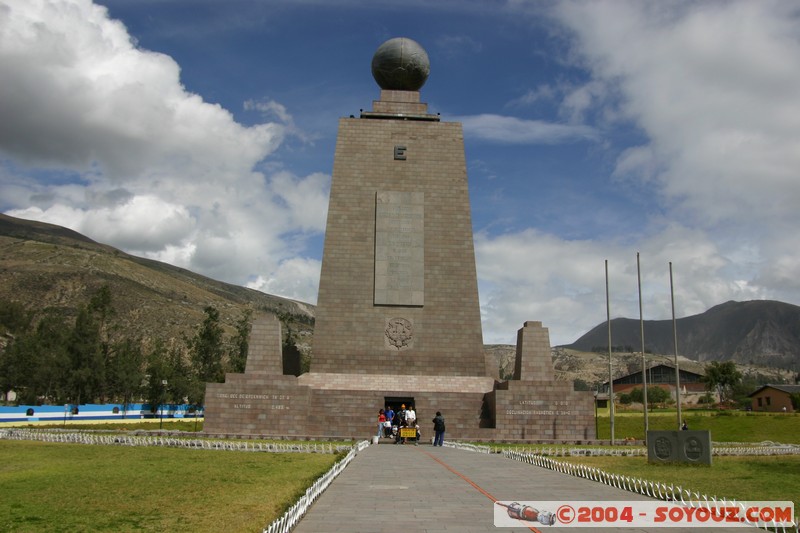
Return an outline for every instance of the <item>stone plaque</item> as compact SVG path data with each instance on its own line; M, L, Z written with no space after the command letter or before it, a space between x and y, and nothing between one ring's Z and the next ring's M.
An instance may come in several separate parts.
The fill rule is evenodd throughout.
M659 463L678 462L711 465L711 443L710 432L705 430L668 431L650 430L647 433L648 463Z
M374 305L423 306L424 302L424 192L400 192L384 191L376 193L375 228L375 262Z

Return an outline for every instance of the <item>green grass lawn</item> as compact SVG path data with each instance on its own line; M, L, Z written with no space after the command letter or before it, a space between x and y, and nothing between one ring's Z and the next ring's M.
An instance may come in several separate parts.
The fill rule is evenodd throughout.
M555 459L575 464L587 464L609 472L675 485L709 496L732 498L741 501L793 501L796 512L800 507L800 456L775 456L771 457L714 457L710 467L706 466L678 464L647 464L647 457L571 457Z
M682 413L690 430L710 430L712 442L752 442L771 441L785 443L800 444L800 414L762 413L735 411L693 411L689 410ZM631 436L641 441L644 437L644 422L642 413L623 412L615 414L615 440L621 440ZM677 419L676 412L649 412L648 425L650 430L677 430ZM608 416L599 416L598 421L598 439L610 440L610 420Z
M231 452L150 447L112 447L0 440L0 531L28 532L71 531L99 531L116 532L137 531L248 532L259 531L284 513L305 491L311 484L338 460L337 456L329 454Z

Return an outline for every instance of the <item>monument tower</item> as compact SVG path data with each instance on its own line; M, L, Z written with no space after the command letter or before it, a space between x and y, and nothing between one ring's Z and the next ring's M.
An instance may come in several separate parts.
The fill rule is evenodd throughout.
M358 118L340 119L334 163L314 336L312 371L326 373L487 376L483 346L462 129L461 124L441 121L438 115L428 113L427 104L421 103L419 90L426 81L430 68L427 53L415 41L399 37L380 45L372 61L372 73L381 88L380 100Z
M282 375L279 325L275 317L263 317L255 322L245 374L227 374L225 383L206 385L206 433L315 436L364 437L375 434L377 410L389 404L414 403L420 421L430 420L438 409L446 414L448 438L584 440L595 437L590 396L573 393L571 383L554 381L547 330L538 322L528 322L519 332L514 380L498 381L498 365L484 354L463 136L461 124L442 121L420 101L420 90L430 74L430 63L424 48L409 38L394 38L380 45L372 60L372 74L380 88L380 99L358 116L340 119L333 169L310 371L299 376ZM320 419L319 413L335 412L333 419Z

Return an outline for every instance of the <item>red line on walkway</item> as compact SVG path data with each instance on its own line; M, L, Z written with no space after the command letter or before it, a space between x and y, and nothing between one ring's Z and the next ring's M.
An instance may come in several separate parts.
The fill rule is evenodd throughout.
M463 480L489 499L494 503L499 500L464 475L453 468L437 457L426 451L420 450L419 451L425 454L451 472ZM531 531L538 533L542 533L541 531L532 526L526 526Z

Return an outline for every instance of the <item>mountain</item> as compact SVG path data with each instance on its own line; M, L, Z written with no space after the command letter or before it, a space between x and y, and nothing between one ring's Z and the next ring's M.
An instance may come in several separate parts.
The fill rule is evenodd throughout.
M737 363L796 369L800 362L800 307L782 302L765 300L755 300L742 302L731 301L715 306L703 313L676 320L678 353L693 360L702 362L714 360L721 361L731 360ZM674 346L672 320L644 321L645 350L662 354L674 353ZM639 319L619 318L611 320L612 346L619 347L626 351L639 351L641 344ZM586 351L591 351L599 348L607 350L608 340L607 323L603 322L564 348Z
M294 340L301 352L308 352L315 306L304 303L217 281L168 264L127 254L115 248L94 241L76 232L59 226L16 218L0 214L0 300L16 301L37 312L56 312L68 317L75 316L80 306L85 305L97 290L106 285L110 288L115 320L130 338L180 339L183 335L192 336L205 317L204 309L211 305L219 311L221 324L230 332L244 310L266 310L282 314L293 323Z

